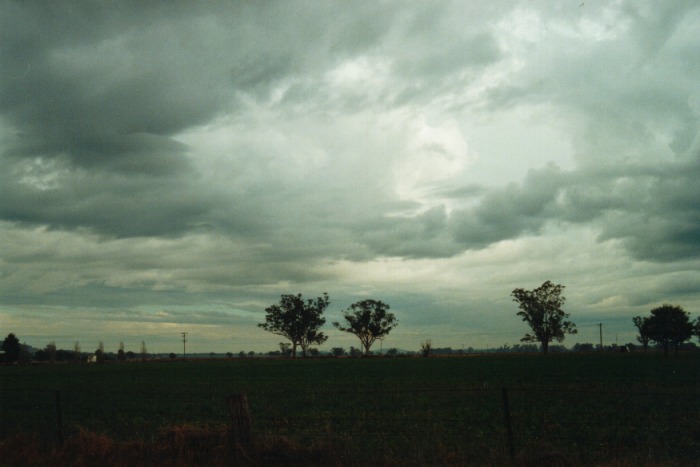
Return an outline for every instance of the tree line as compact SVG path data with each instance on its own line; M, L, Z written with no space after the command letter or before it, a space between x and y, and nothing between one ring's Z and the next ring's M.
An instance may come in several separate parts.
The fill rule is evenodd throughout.
M266 331L287 338L290 343L280 343L280 355L297 356L297 349L301 349L302 356L318 355L318 351L312 347L325 343L328 337L320 328L327 322L323 315L331 302L327 292L320 297L305 300L301 295L282 294L279 303L266 308L265 321L257 325ZM563 342L566 334L576 334L577 330L569 315L562 309L565 299L562 294L565 286L546 281L539 287L532 290L517 288L510 293L520 309L517 313L533 332L525 334L520 342L539 343L543 353L549 353L551 341ZM692 322L689 314L681 306L665 304L651 310L650 316L635 316L632 321L639 333L637 340L646 350L652 341L663 349L666 356L672 348L676 354L679 348L694 336L700 337L700 318ZM382 340L399 324L396 316L389 311L390 306L380 300L366 299L352 304L342 312L344 322L332 322L333 326L339 330L355 335L360 341L361 349L351 350L351 354L370 355L373 344L378 340ZM21 348L19 339L12 332L3 340L4 361L13 363L19 359ZM67 359L67 351L58 351L53 341L42 351L37 352L36 359L43 360ZM125 352L121 342L115 359L122 360L135 357L134 352ZM434 352L431 339L421 342L421 353L426 356ZM97 362L105 359L104 347L101 341L94 357ZM77 341L72 355L82 355ZM341 355L341 348L333 347L332 355ZM145 342L142 342L141 357L146 355Z

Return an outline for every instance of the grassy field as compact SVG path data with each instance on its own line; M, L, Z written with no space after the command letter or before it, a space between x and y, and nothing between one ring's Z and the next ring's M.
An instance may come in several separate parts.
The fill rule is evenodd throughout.
M31 433L47 444L57 441L56 394L59 390L63 435L68 438L81 432L99 433L118 441L161 442L169 427L185 427L210 433L223 430L229 420L225 401L231 394L244 393L248 396L255 440L271 445L282 439L308 451L326 451L325 463L352 464L505 464L510 461L503 388L507 389L515 455L524 462L549 454L577 465L608 463L623 465L670 463L697 465L700 454L700 353L667 358L657 354L629 354L491 355L437 358L310 359L306 360L249 359L143 362L96 365L53 365L0 367L0 434L4 439L16 432Z

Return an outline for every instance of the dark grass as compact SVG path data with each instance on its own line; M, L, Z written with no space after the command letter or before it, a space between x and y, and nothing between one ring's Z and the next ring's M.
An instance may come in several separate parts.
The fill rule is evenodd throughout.
M16 432L31 433L48 444L57 442L55 391L60 391L64 435L69 438L82 430L103 434L117 441L159 442L169 427L186 425L212 431L223 430L229 420L225 402L230 394L247 393L250 406L255 438L268 444L290 439L299 447L332 446L337 463L404 464L475 464L508 462L502 389L507 387L518 459L533 459L550 453L574 464L618 463L696 463L700 455L700 352L667 359L657 353L624 354L487 355L471 357L278 360L253 359L144 362L96 365L55 365L0 367L0 435L4 437Z

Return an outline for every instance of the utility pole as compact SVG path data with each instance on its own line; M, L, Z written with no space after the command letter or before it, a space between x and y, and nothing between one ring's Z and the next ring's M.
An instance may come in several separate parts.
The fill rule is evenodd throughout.
M602 352L603 350L603 337L602 328L603 324L599 322L600 343L600 348Z
M181 335L182 335L183 343L183 358L185 358L186 354L186 335L189 333L185 332L182 332Z

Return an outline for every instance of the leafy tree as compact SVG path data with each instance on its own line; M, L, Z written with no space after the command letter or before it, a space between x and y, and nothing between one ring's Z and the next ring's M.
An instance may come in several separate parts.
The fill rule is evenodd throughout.
M296 357L297 346L301 347L303 357L307 356L308 348L314 344L320 345L327 340L327 336L318 330L327 321L321 316L330 303L328 295L326 293L314 300L310 299L303 301L302 294L294 295L282 295L278 305L273 305L267 308L265 322L257 325L270 333L285 337L291 341L292 351L292 356Z
M344 348L340 347L334 347L331 349L331 353L333 356L340 357L345 355L345 351Z
M664 355L668 356L668 348L673 345L677 354L679 345L691 338L693 333L693 325L689 318L689 314L679 306L665 304L651 310L651 315L648 319L648 330L650 339L660 344L664 350Z
M696 320L695 325L695 334L698 338L699 342L700 340L700 317Z
M637 327L639 334L636 339L643 347L645 351L648 349L649 342L650 340L649 317L637 316L633 318L634 325Z
M389 313L389 305L377 300L367 299L351 305L349 310L344 310L344 317L348 326L342 326L337 322L332 323L335 327L342 331L351 333L357 336L360 340L364 349L364 355L369 355L371 346L376 340L385 338L393 328L397 326L398 322L393 313Z
M20 356L21 350L21 346L19 340L14 333L10 333L3 341L3 349L5 353L5 361L11 363L18 361Z
M525 342L540 342L543 353L548 354L549 344L553 339L560 343L564 340L565 334L577 334L575 323L565 320L570 316L561 309L565 299L561 294L565 286L559 284L555 285L551 281L547 281L541 286L531 291L519 288L512 291L513 300L518 303L521 311L516 314L531 326L533 334L526 334L520 341Z

